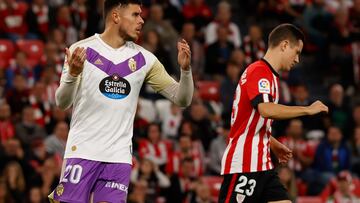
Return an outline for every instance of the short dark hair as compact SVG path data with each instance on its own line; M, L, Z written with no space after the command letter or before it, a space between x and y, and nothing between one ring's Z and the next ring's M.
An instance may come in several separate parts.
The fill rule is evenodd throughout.
M128 5L129 4L137 4L142 5L141 0L105 0L104 3L104 20L108 14L111 10L117 6L124 6L124 7Z
M288 39L291 43L296 44L298 43L298 40L302 40L304 43L304 35L302 31L297 27L291 24L281 24L274 28L269 35L268 42L268 47L275 47L279 45L281 41Z

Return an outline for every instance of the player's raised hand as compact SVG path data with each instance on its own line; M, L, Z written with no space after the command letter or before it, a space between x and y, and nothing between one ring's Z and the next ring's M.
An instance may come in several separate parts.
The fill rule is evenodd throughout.
M318 100L316 101L309 106L308 107L308 113L309 115L313 115L321 112L325 112L328 113L328 107L321 102L321 101Z
M183 70L188 70L190 69L191 57L191 52L190 47L186 41L186 40L183 39L177 43L178 55L178 62L180 66Z
M67 62L69 66L69 74L75 77L76 77L82 72L84 67L84 63L86 59L86 49L82 47L77 47L72 54L70 54L70 50L67 47L65 51L66 51Z

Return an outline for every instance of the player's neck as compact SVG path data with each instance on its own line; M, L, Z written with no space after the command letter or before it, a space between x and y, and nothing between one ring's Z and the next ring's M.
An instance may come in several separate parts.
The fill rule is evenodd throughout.
M271 65L274 70L278 73L280 72L281 60L282 59L278 59L280 58L274 54L274 52L267 51L263 58Z
M102 33L100 34L100 38L107 44L111 47L115 49L119 48L125 44L125 40L116 33L115 34L115 30L107 29Z

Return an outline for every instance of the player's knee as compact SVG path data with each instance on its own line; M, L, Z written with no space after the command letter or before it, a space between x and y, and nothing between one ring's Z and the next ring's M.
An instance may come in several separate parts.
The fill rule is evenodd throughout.
M293 203L289 200L283 200L279 201L273 201L267 203Z

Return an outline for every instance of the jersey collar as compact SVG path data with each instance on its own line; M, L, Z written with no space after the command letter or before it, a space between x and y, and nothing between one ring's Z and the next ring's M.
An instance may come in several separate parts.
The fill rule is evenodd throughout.
M271 64L267 62L264 58L259 59L264 62L270 69L276 77L279 77L279 73L275 71L275 70L271 65Z

